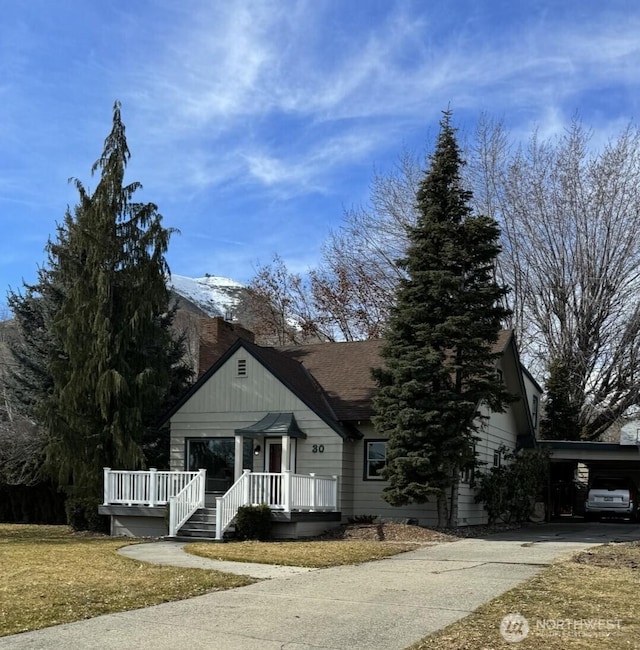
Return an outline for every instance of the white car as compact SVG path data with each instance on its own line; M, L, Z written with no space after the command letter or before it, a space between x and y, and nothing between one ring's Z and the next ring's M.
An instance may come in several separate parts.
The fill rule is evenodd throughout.
M638 490L631 479L622 477L611 477L603 476L593 478L590 484L585 505L585 519L592 520L603 516L614 517L625 517L635 521L638 513Z

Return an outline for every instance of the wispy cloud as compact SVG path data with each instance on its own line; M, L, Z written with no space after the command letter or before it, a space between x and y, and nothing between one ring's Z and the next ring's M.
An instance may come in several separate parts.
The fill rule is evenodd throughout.
M65 181L74 175L91 184L88 173L106 135L112 100L120 98L133 156L129 176L144 183L144 198L158 203L169 225L181 227L183 235L171 244L175 272L235 274L277 250L298 270L317 258L323 235L340 219L341 207L365 196L373 166L389 167L403 145L422 152L425 136L435 129L442 109L450 105L457 123L471 126L482 110L503 119L515 140L525 138L535 124L543 138L562 131L577 112L594 128L594 147L638 115L640 91L640 7L627 3L585 4L582 0L478 3L473 0L370 2L336 2L332 0L242 1L156 0L152 3L14 3L5 8L0 26L0 204L13 221L34 224L32 232L44 242L74 194ZM40 262L42 245L23 254ZM197 233L210 233L211 241L199 252L205 241Z
M419 5L396 5L380 16L380 20L354 33L350 20L340 21L336 11L324 3L295 2L284 4L253 2L247 4L197 5L171 29L161 47L136 74L132 99L144 115L149 138L185 143L185 151L158 163L182 167L184 181L200 187L219 185L246 169L256 181L272 189L298 184L307 191L321 191L323 184L317 180L342 164L339 156L331 157L326 140L346 143L350 161L373 155L375 143L354 147L364 121L375 119L383 133L394 127L399 130L437 119L440 110L450 104L454 109L499 111L513 121L544 122L547 127L559 126L567 112L574 113L579 96L597 84L617 82L637 85L635 71L639 56L639 17L605 13L603 20L554 22L552 13L522 21L503 33L477 33L476 21L461 21L457 30L443 35L441 15ZM282 120L291 118L305 125L279 129ZM278 134L279 142L265 146L263 133ZM215 149L220 146L220 161L215 161ZM296 150L281 151L289 142ZM297 136L303 127L306 141Z

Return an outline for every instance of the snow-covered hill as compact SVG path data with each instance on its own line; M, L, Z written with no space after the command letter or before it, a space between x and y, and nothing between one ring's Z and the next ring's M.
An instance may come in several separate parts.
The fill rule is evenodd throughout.
M201 309L209 316L224 316L235 312L244 286L229 278L214 276L209 276L198 278L193 278L172 274L170 278L169 285L175 292Z

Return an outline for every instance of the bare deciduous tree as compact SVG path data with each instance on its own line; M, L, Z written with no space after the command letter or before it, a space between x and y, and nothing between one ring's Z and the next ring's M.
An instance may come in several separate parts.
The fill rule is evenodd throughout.
M381 337L394 298L397 282L404 273L397 262L406 255L408 227L415 225L417 216L416 193L423 171L417 157L404 150L395 168L389 175L375 172L372 180L369 204L347 210L340 228L332 233L324 246L320 268L311 273L311 283L315 307L325 328L333 330L336 337L351 340Z
M311 292L308 284L302 276L289 272L284 261L276 254L271 263L259 267L254 277L245 291L237 310L237 316L241 322L253 331L259 343L271 345L284 345L303 343L311 337L327 338L322 336L311 303Z
M8 387L10 373L16 363L9 350L10 344L17 335L10 320L6 319L0 325L0 483L9 484L31 484L39 480L39 469L42 459L44 440L41 430L32 423L15 407L13 397Z
M485 121L479 124L470 176L478 209L498 219L503 229L503 247L499 268L513 292L514 324L527 357L545 372L556 363L572 369L566 396L580 407L576 436L594 440L620 416L640 402L640 376L636 370L640 361L640 220L640 131L630 126L598 151L591 146L592 134L578 121L574 121L564 134L552 140L541 141L535 132L527 146L510 152L502 126Z

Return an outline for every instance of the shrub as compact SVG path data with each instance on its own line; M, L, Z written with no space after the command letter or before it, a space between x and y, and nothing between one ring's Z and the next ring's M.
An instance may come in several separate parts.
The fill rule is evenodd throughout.
M269 538L271 533L271 511L268 505L263 504L255 506L241 506L238 510L235 520L235 525L236 533L239 539L248 540L265 540Z
M109 518L98 513L98 500L86 497L72 496L68 496L65 507L67 518L67 523L74 531L89 531L103 533L109 533Z
M510 522L525 521L531 515L534 503L541 499L547 485L549 461L547 452L533 449L521 450L515 453L507 450L503 446L501 450L506 463L498 467L494 467L477 477L477 492L475 498L476 503L482 502L489 518L489 524L499 520Z

